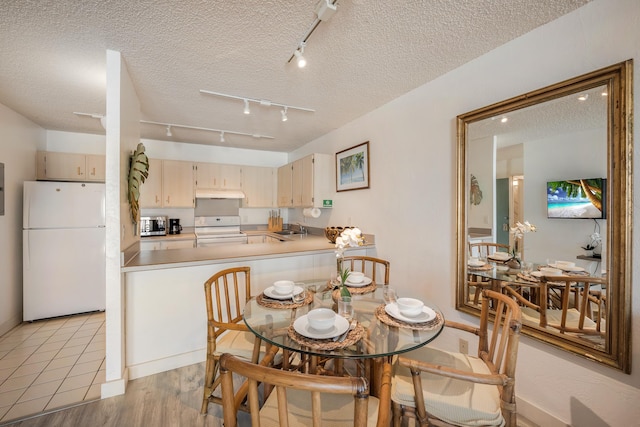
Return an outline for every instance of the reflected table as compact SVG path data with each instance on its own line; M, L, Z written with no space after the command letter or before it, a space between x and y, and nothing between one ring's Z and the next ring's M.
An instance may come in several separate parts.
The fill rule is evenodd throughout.
M319 289L309 296L303 305L291 303L291 309L285 304L270 304L271 300L264 299L262 294L249 300L245 307L243 315L245 323L254 334L266 342L291 352L309 356L310 360L332 359L335 365L341 366L345 359L355 360L359 362L365 361L369 368L372 395L376 393L382 363L390 363L391 356L416 349L434 340L441 332L444 326L444 318L440 309L428 301L424 301L426 306L434 310L436 318L427 324L405 324L389 317L384 309L383 286L377 286L372 292L360 294L352 294L352 303L354 310L354 317L358 322L358 335L353 343L348 341L342 346L331 342L334 340L301 340L292 329L293 323L313 309L322 307L336 310L337 290L327 289L327 280L305 281L306 288ZM312 370L318 367L311 363Z

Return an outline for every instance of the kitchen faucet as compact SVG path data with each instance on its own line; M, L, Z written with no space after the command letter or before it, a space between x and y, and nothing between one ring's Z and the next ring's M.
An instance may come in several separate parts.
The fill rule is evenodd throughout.
M300 233L305 234L307 234L307 230L305 226L298 222L299 223L295 223L298 225Z

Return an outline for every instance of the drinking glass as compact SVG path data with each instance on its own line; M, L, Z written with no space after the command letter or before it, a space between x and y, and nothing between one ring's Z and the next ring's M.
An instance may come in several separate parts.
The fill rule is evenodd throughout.
M299 285L302 289L302 291L298 293L294 293L292 297L293 302L297 304L300 303L304 302L306 298L306 294L307 290L304 286L300 286L302 284L295 284L297 288Z
M354 311L351 299L351 297L347 296L342 296L338 301L338 314L348 320L351 320L353 317Z
M533 263L531 262L524 262L523 265L523 270L526 275L530 275L533 269Z
M384 286L383 291L383 296L385 303L389 304L395 302L396 302L397 296L395 289L391 288L388 286Z

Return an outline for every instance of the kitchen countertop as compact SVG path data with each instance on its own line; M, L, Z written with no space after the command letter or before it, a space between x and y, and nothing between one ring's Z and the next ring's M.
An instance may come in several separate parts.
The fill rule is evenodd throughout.
M306 254L327 253L335 251L335 245L329 242L325 236L311 235L302 235L282 236L266 231L249 231L246 235L269 235L280 238L282 242L250 244L226 244L218 246L202 248L169 249L165 250L141 251L131 258L120 270L124 273L128 272L182 267L212 264L221 261L228 262L263 259L276 258L298 254ZM374 235L365 235L366 242L363 246L352 248L346 248L345 252L362 248L366 249L375 247Z
M179 240L195 240L196 238L195 233L183 232L179 233L181 234L170 234L158 236L145 236L141 237L141 242L150 241L156 241Z

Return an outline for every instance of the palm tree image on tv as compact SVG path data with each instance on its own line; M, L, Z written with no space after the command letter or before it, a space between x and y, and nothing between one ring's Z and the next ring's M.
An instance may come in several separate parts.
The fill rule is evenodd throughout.
M547 183L547 210L549 218L604 218L604 179L600 178L592 179L580 179L574 180L552 181Z
M352 155L340 159L340 183L344 185L353 183L364 182L365 178L364 171L364 152L359 152Z

